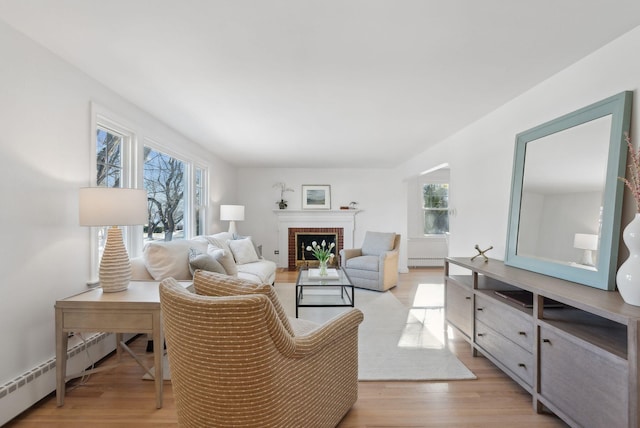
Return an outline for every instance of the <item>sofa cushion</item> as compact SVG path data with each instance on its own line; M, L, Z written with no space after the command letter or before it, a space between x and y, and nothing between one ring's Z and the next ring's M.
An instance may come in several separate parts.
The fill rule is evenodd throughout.
M172 277L177 280L190 280L192 277L189 267L189 249L194 248L202 252L206 252L207 248L207 241L195 239L193 240L178 240L167 242L163 241L157 242L149 242L145 247L143 251L143 258L145 266L152 277L156 280L162 280L169 277Z
M240 265L237 265L238 277L265 284L270 284L274 282L275 278L275 272L277 268L276 263L272 261L264 259L262 259L257 262Z
M227 276L212 272L196 271L194 278L194 287L197 294L220 297L229 296L253 294L264 294L270 299L277 314L285 329L293 336L294 332L283 308L273 287L267 284L257 284L241 279Z
M258 256L256 252L253 244L250 237L245 239L228 240L227 243L230 248L236 263L237 264L244 264L256 262L259 260Z
M228 274L222 265L216 258L209 254L201 252L194 248L190 248L189 253L189 263L190 269L192 276L196 270L200 270L216 272L222 274Z
M362 246L362 255L374 255L378 256L385 252L393 249L395 237L395 233L373 232L367 231Z
M232 276L236 276L238 271L234 260L230 250L224 249L211 244L208 244L206 252L217 260L222 266L228 275Z

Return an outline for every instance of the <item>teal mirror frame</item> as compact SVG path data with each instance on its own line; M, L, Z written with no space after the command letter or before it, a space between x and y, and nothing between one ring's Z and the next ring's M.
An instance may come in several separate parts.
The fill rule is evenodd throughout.
M624 136L629 130L631 113L632 91L626 91L613 96L518 134L516 138L512 179L511 195L506 250L504 264L606 290L615 290L615 281L620 233L624 184L618 177L624 177L626 171L627 147ZM527 144L535 144L535 140L585 123L608 115L612 115L608 156L602 210L602 218L599 253L595 270L586 270L563 263L517 255L518 235L526 150Z

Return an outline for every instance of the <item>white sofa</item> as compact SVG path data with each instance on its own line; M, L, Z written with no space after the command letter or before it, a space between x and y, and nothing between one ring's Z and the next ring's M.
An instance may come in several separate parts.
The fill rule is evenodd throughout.
M192 280L194 267L202 269L200 262L209 263L215 265L210 270L247 280L256 283L273 284L275 280L276 263L262 258L260 249L251 241L251 237L239 237L227 232L223 232L213 235L201 236L188 240L178 240L167 242L162 241L146 243L142 256L131 259L132 269L132 280L162 280L169 277L179 280ZM190 259L190 255L198 258L198 260ZM225 271L219 270L221 266ZM217 262L212 262L212 257Z

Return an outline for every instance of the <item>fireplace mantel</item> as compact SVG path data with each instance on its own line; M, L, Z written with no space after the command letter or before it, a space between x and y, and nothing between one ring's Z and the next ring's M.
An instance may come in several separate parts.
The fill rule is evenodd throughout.
M302 228L306 227L315 228L343 228L344 248L354 248L354 235L356 227L356 215L363 210L354 209L346 210L286 210L272 210L278 219L278 247L279 251L278 266L284 268L288 267L288 232L289 228Z

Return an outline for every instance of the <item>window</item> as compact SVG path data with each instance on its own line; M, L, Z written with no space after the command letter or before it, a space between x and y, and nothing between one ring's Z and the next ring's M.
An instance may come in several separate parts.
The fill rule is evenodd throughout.
M149 203L149 217L144 229L145 241L160 240L168 241L185 238L184 222L185 216L185 181L186 165L183 161L149 147L144 146L144 187L147 191Z
M96 186L103 187L117 188L121 187L125 178L123 171L123 154L125 151L124 144L130 142L130 137L123 132L119 132L106 126L98 125L96 132ZM107 231L108 227L94 227L95 238L97 242L98 259L101 259L106 243Z
M122 226L125 245L130 257L141 256L145 243L151 240L171 240L189 238L198 234L206 234L206 217L208 198L208 168L194 155L182 152L180 141L173 145L163 145L145 135L151 132L157 133L154 137L169 141L176 137L172 134L165 135L160 127L149 130L97 104L92 102L91 131L95 138L91 143L91 164L92 186L143 188L147 190L149 202L149 220L145 226ZM97 280L99 265L106 237L106 229L94 228L91 239L91 282ZM171 148L180 148L177 154Z
M97 170L96 185L99 187L121 187L122 179L122 157L124 136L116 131L111 130L98 126L96 138Z
M449 223L448 200L449 184L424 184L422 189L423 201L423 210L424 226L423 233L426 235L443 234L449 231Z
M204 228L206 216L205 204L206 198L204 185L205 181L205 170L196 166L194 174L194 231L194 235L203 235L205 232Z

